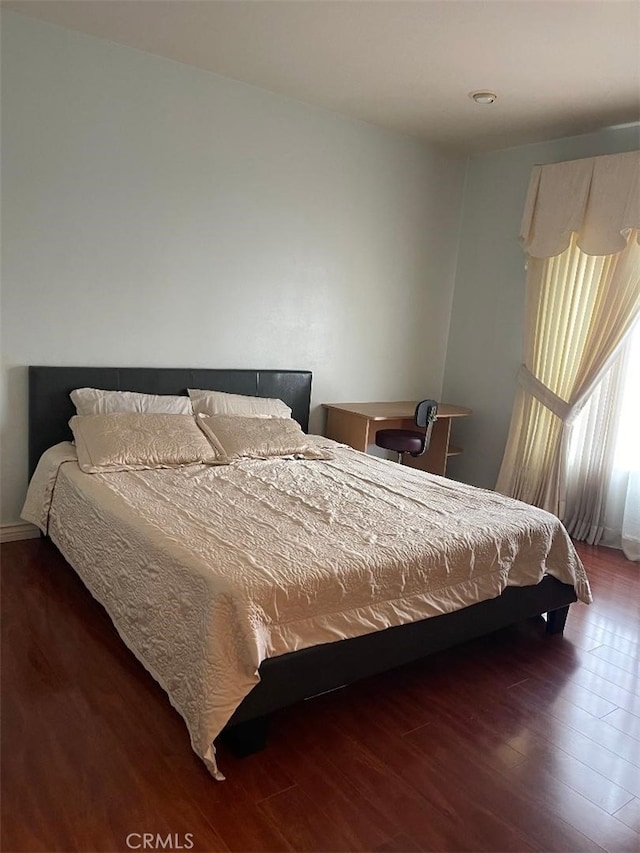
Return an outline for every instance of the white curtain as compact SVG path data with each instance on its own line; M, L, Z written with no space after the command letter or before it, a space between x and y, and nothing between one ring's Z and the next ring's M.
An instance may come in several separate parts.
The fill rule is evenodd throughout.
M640 470L636 469L628 474L621 534L621 547L628 559L634 561L640 561Z
M623 399L623 379L625 368L625 358L622 352L596 387L575 421L571 434L568 451L566 508L563 521L568 532L573 538L593 544L599 543L605 531L605 511L613 474L619 420Z
M623 342L640 311L640 151L534 168L523 216L521 239L529 255L528 265L524 357L505 453L496 490L547 509L564 518L571 428L585 403L618 357ZM589 499L596 508L605 499L602 494L592 494ZM600 461L609 465L612 455L610 446ZM576 516L576 524L584 522Z
M640 323L637 323L629 336L619 388L620 403L616 423L612 469L608 482L604 512L603 534L601 544L621 548L629 560L640 561L640 347Z

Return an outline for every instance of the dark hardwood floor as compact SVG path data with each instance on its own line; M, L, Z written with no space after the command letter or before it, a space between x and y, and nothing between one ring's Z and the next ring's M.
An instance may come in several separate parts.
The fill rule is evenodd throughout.
M573 605L564 637L545 635L541 622L527 623L275 714L268 749L247 759L236 759L220 746L219 761L228 781L216 783L190 748L186 728L162 691L121 643L108 618L49 542L34 540L2 546L2 851L123 851L142 848L144 832L158 849L175 849L253 851L415 851L639 851L640 845L640 679L638 674L640 570L615 551L580 546L594 589L595 605Z

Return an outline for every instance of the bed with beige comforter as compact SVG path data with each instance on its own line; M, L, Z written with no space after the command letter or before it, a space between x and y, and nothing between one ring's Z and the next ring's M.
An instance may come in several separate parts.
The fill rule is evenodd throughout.
M44 453L30 487L22 517L45 530L97 600L103 604L124 641L165 690L187 724L193 748L218 779L213 741L259 679L259 666L266 658L443 614L500 595L506 586L536 585L547 573L574 587L581 602L591 601L588 579L565 530L555 516L506 497L373 457L339 445L331 445L329 460L244 460L225 466L196 465L167 469L85 474L78 467L74 446L66 441Z

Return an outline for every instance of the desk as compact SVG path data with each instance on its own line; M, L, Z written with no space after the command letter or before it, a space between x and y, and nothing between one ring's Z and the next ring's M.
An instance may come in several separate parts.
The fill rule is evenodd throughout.
M327 403L323 405L327 412L326 436L330 438L365 452L370 444L375 444L375 433L380 429L400 428L405 429L416 429L414 415L417 403L410 401L395 402L345 403ZM439 404L437 419L433 427L429 449L422 457L414 458L405 453L402 463L445 476L447 459L462 452L462 448L456 447L449 443L452 418L469 416L472 412L468 408L447 404Z

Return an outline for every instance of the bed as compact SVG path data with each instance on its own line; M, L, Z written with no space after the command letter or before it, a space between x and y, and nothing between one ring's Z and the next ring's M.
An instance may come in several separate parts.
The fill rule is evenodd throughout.
M552 516L508 499L328 444L326 461L252 461L215 470L204 465L182 472L103 476L83 474L73 461L68 422L75 411L68 395L74 388L87 387L158 394L183 394L192 387L284 400L303 429L307 430L312 376L306 371L61 367L29 367L29 474L47 449L60 444L51 493L51 523L44 528L96 598L105 606L124 641L165 690L188 726L193 747L218 779L213 740L222 730L238 752L250 752L263 746L269 712L539 614L547 614L547 632L561 634L571 602L591 599L587 579L564 529ZM456 535L457 516L440 514L439 500L470 516L477 529L485 532L488 514L473 515L480 502L498 517L510 514L513 534L503 542L490 531L461 582L448 588L444 583L465 561L467 532ZM283 569L289 559L304 576L307 566L311 585L294 591ZM214 585L208 570L218 558L228 566L241 565L231 590L226 588L226 576L218 566ZM236 504L242 536L225 536L227 505ZM440 591L422 594L419 567L426 564ZM250 524L252 501L261 500L260 524ZM158 575L172 577L160 605ZM352 509L354 493L361 494L367 511ZM230 625L221 640L212 625ZM427 537L423 528L426 516L435 519ZM154 512L143 517L148 495ZM77 521L69 525L58 505ZM208 696L214 681L219 695ZM124 567L116 577L114 563Z

